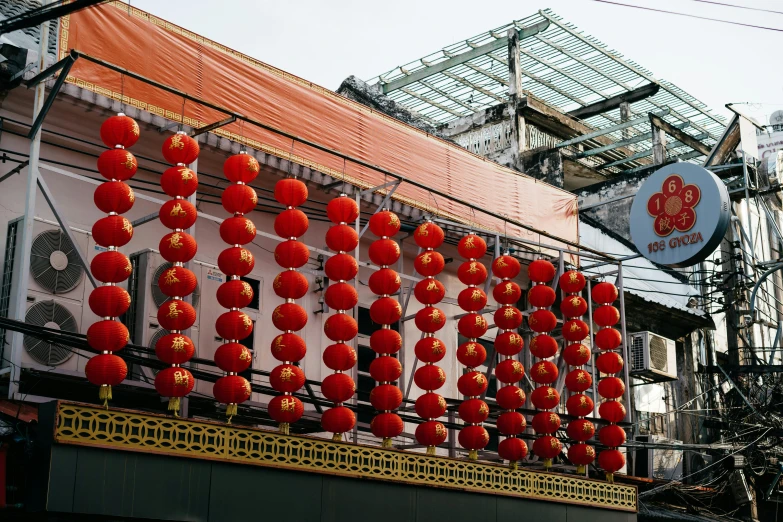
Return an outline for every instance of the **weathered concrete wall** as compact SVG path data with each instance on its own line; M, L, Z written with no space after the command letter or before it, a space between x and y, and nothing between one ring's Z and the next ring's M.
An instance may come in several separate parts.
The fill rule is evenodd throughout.
M562 188L564 187L564 169L562 153L558 150L546 150L528 155L524 155L521 159L523 173L552 185Z

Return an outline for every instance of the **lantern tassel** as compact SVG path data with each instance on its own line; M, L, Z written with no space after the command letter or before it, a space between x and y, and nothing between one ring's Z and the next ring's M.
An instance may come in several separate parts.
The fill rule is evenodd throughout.
M510 461L509 464L509 468L512 470L517 470L518 468L518 462L516 461Z
M168 410L173 412L174 417L179 417L180 402L180 397L171 397L169 400L168 406Z
M104 409L108 409L108 401L112 399L112 390L110 385L101 385L99 389L99 399L103 401Z
M341 442L342 440L342 433L334 433L332 437L332 440L336 442Z
M578 465L577 468L577 474L585 474L586 469L585 465Z
M607 472L606 475L606 479L608 483L613 484L614 482L614 474L611 472Z
M552 464L552 459L550 458L545 458L543 461L544 468L545 470L549 470L551 468Z
M474 461L478 459L478 450L474 449L471 449L469 452L468 459L470 460L474 460Z
M237 415L238 411L238 405L235 403L231 403L227 405L226 413L228 420L227 419L227 424L231 424L231 423L233 416Z
M436 447L434 446L427 446L426 455L435 456L436 454Z
M279 432L285 435L289 435L289 427L290 427L289 423L280 423L279 426Z
M382 443L382 447L385 448L392 448L392 438L384 438Z

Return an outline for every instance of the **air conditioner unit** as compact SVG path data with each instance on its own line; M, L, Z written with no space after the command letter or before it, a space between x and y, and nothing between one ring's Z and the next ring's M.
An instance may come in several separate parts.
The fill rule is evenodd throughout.
M35 325L59 329L75 333L84 333L91 324L99 319L86 305L86 298L91 290L85 272L79 261L76 249L84 253L88 264L96 254L104 249L95 244L89 233L72 227L70 231L78 244L74 246L56 222L35 218L29 270L26 322ZM79 356L73 356L79 351L69 347L47 342L30 336L24 336L21 366L49 371L53 369L82 372L90 354L84 353ZM9 222L4 260L3 281L0 291L0 316L8 317L15 306L13 300L21 271L17 249L21 236L22 217ZM10 342L10 332L0 332L0 342Z
M674 341L648 331L644 331L629 334L631 364L629 370L632 376L648 382L664 382L678 379L676 360L676 347Z
M635 475L652 479L677 480L683 476L683 450L672 447L663 447L659 448L642 448L635 451L636 456L634 460L635 470ZM640 442L670 446L682 445L681 441L670 439L656 435L640 435L635 437L636 442Z

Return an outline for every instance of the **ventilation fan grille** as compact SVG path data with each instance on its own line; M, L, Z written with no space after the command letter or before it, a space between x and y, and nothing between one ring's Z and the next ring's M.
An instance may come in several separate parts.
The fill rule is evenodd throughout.
M25 320L28 324L52 328L74 333L78 333L78 328L75 318L68 309L52 300L46 300L34 304L28 309ZM25 336L23 341L25 349L32 359L41 364L49 366L57 366L68 360L74 354L67 346L50 342L30 336Z
M157 267L153 275L151 285L151 289L154 303L158 307L162 305L169 297L162 292L158 285L158 280L162 274L173 266L171 263L166 263ZM195 291L191 295L193 308L197 310L200 298L200 286L197 284Z
M30 271L33 278L42 288L54 294L61 294L71 291L81 282L84 271L74 247L67 235L60 230L49 230L38 234L33 241L31 251Z
M170 333L171 332L165 329L160 329L152 336L149 342L148 348L154 350L156 344L159 339ZM153 375L157 375L160 370L157 368L150 368ZM157 360L157 356L150 354L149 357Z
M666 340L655 335L650 335L650 345L649 349L650 355L650 364L651 368L664 372L668 372L668 352Z
M631 350L631 370L645 370L644 359L644 335L632 335Z

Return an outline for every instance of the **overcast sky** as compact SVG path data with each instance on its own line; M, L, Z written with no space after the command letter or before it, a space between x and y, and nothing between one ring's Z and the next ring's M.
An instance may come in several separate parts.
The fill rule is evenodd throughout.
M657 77L676 84L721 114L726 114L725 103L752 102L743 109L765 124L771 111L783 108L783 32L749 28L605 4L590 0L484 0L407 0L383 1L314 0L274 1L230 0L131 0L131 4L260 60L333 90L350 74L365 80L431 53L443 47L532 14L539 9L550 8L565 19L647 69ZM615 0L619 2L783 29L783 15L707 4L693 0ZM715 0L724 3L783 11L783 0Z

